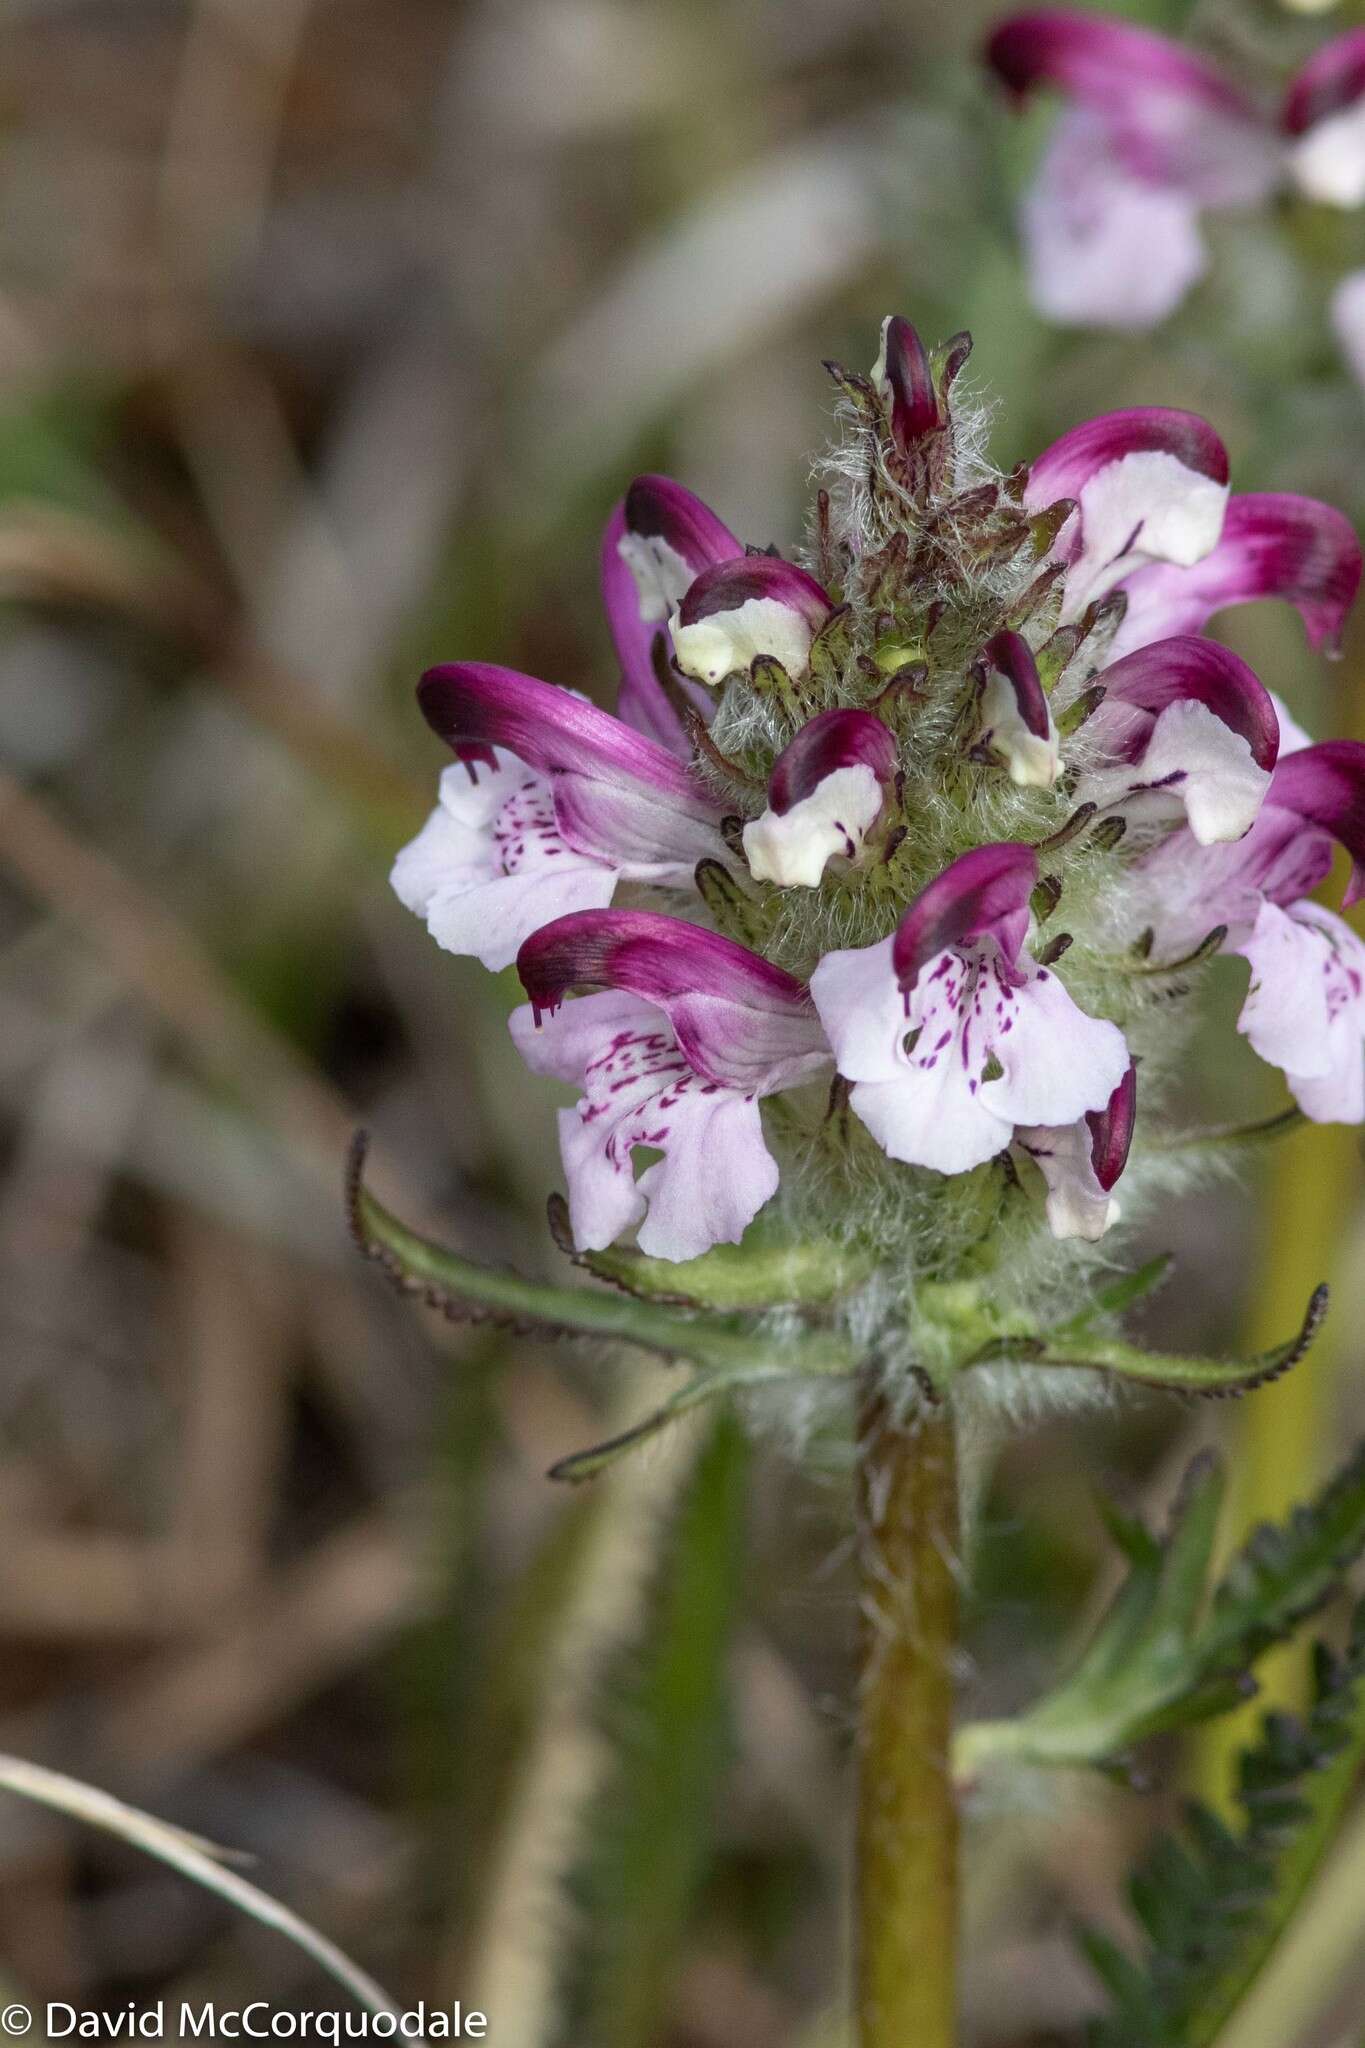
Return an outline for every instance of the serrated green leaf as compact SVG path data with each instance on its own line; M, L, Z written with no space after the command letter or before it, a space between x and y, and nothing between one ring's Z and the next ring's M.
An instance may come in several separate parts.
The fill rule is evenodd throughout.
M1265 1717L1259 1742L1240 1758L1238 1795L1244 1823L1236 1833L1201 1805L1189 1809L1183 1837L1161 1836L1132 1880L1129 1897L1149 1944L1141 1960L1130 1958L1107 1936L1083 1929L1081 1944L1112 2000L1111 2010L1089 2029L1090 2048L1211 2048L1265 1963L1314 1876L1350 1797L1365 1747L1365 1611L1361 1605L1345 1659L1340 1664L1318 1647L1315 1701L1303 1724L1279 1713Z
M1311 1297L1299 1332L1285 1343L1247 1360L1217 1360L1190 1354L1149 1351L1114 1337L1077 1331L1075 1322L1036 1337L1005 1339L977 1354L969 1363L976 1364L1009 1357L1026 1358L1041 1367L1074 1367L1106 1372L1145 1386L1210 1396L1245 1393L1279 1378L1303 1357L1312 1344L1327 1310L1328 1289L1321 1285Z
M1313 1502L1295 1508L1284 1524L1257 1528L1205 1600L1223 1478L1212 1459L1198 1459L1187 1478L1164 1542L1111 1509L1110 1528L1129 1562L1129 1571L1071 1675L1027 1713L1010 1722L985 1722L962 1729L957 1742L958 1769L969 1777L997 1758L1042 1765L1101 1764L1161 1730L1194 1723L1230 1709L1246 1698L1248 1667L1326 1602L1365 1548L1365 1444Z
M1215 1590L1201 1638L1210 1668L1228 1668L1247 1663L1321 1607L1365 1548L1365 1447L1364 1443L1312 1503L1294 1508L1285 1523L1258 1525L1231 1562Z
M845 1370L853 1363L848 1345L833 1332L784 1333L780 1346L760 1329L737 1318L698 1313L678 1314L626 1294L548 1285L481 1265L410 1230L382 1206L363 1183L364 1138L354 1146L347 1185L348 1209L357 1246L403 1288L450 1315L549 1335L587 1336L630 1343L670 1358L685 1358L708 1370L739 1374L768 1372L779 1359L785 1374L822 1373Z

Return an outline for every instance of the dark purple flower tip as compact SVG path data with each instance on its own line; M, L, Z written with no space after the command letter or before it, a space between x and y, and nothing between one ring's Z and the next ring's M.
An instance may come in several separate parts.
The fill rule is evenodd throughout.
M807 985L737 942L706 929L651 912L586 910L565 915L537 931L520 948L516 964L536 1017L557 1007L573 988L598 987L632 995L662 1011L692 1071L716 1086L760 1093L799 1082L828 1065L828 1048Z
M707 564L735 557L743 551L733 534L705 503L676 481L660 474L646 474L636 478L629 487L622 505L624 531L640 538L660 540L673 550L697 574Z
M871 712L855 709L836 709L821 713L804 725L774 762L768 787L769 805L780 816L813 793L824 780L839 769L857 765L868 765L885 787L894 779L898 761L896 742L885 724Z
M1267 772L1275 767L1279 746L1279 725L1272 698L1245 662L1221 644L1193 636L1182 636L1156 642L1121 658L1103 673L1107 704L1123 704L1156 718L1167 706L1184 701L1200 702L1230 729L1246 740L1256 765ZM1135 733L1133 742L1140 753L1144 736Z
M1174 408L1146 407L1117 411L1085 422L1061 436L1031 464L1023 503L1034 512L1065 499L1078 499L1087 483L1100 471L1130 455L1154 452L1169 454L1187 468L1224 486L1230 477L1227 450L1214 429L1198 415Z
M830 598L816 579L799 566L778 557L757 555L716 563L700 573L681 600L678 622L685 628L738 609L749 601L775 602L800 615L812 632L819 630L833 608Z
M893 965L900 988L907 993L915 986L923 966L946 950L988 937L993 938L1010 967L1016 962L1028 926L1030 898L1039 876L1035 849L1017 842L1004 842L974 849L961 856L926 887L902 918L893 943Z
M486 750L499 746L544 775L577 774L604 780L641 783L695 806L702 789L688 768L662 745L566 690L494 664L458 663L435 667L423 674L416 694L427 724L463 759L486 758Z
M554 1010L574 988L601 987L629 993L665 1008L678 996L709 996L764 1009L779 1005L809 1008L809 995L804 983L732 939L660 913L640 910L584 910L561 916L529 936L517 955L517 970L531 1002L538 1011Z
M1000 673L1011 688L1020 720L1029 733L1041 739L1047 739L1051 730L1048 700L1040 680L1033 652L1020 634L1009 630L1001 630L982 649L986 662Z
M1352 858L1352 872L1343 901L1346 908L1365 896L1365 744L1347 739L1314 744L1291 753L1277 764L1265 803L1290 812L1335 838Z
M1290 82L1282 108L1281 125L1290 136L1300 136L1323 119L1355 103L1365 91L1365 28L1354 28L1328 41L1305 63Z
M1087 1113L1085 1120L1091 1135L1092 1166L1101 1189L1107 1194L1115 1186L1127 1163L1135 1123L1137 1088L1136 1066L1131 1064L1102 1111Z
M666 634L669 615L692 579L710 563L742 555L742 544L698 497L667 477L649 475L637 478L606 524L601 551L601 582L604 605L623 674L617 708L621 717L686 761L693 752L679 710L689 705L705 718L711 707L704 691L669 673Z
M1110 113L1116 98L1126 99L1139 92L1155 92L1254 120L1255 109L1218 68L1183 45L1152 30L1095 13L1058 8L1037 10L1009 17L994 30L985 47L985 60L1015 97L1022 97L1038 83L1049 82Z
M892 315L883 322L881 349L872 380L890 401L890 425L893 441L904 454L930 435L942 431L947 419L941 408L930 361L917 330L904 317Z

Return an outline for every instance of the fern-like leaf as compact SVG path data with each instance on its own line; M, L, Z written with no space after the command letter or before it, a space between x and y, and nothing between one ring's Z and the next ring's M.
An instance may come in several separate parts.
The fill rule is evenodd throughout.
M1081 1944L1110 1996L1110 2010L1089 2028L1089 2048L1209 2048L1257 1976L1315 1873L1352 1789L1365 1744L1365 1609L1358 1607L1347 1649L1339 1660L1319 1644L1315 1652L1315 1701L1303 1722L1279 1713L1266 1716L1258 1743L1240 1757L1238 1786L1241 1826L1229 1828L1204 1806L1190 1806L1181 1835L1162 1835L1132 1880L1129 1897L1146 1941L1139 1960L1093 1929L1083 1931Z
M958 1769L969 1778L996 1758L1052 1765L1102 1764L1156 1733L1227 1711L1254 1689L1247 1667L1327 1602L1365 1546L1365 1449L1364 1444L1313 1502L1295 1508L1283 1524L1258 1527L1210 1593L1206 1591L1223 1487L1222 1470L1210 1455L1192 1464L1163 1539L1109 1509L1109 1530L1128 1560L1129 1571L1071 1675L1020 1718L966 1727L957 1740Z

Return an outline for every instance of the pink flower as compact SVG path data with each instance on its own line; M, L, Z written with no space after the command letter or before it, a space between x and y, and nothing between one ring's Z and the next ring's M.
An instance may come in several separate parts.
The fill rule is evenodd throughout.
M764 1140L760 1098L800 1084L829 1065L828 1048L804 984L729 939L652 912L582 912L559 919L526 940L517 965L531 1002L511 1017L512 1036L530 1067L583 1088L579 1103L558 1116L574 1241L580 1249L601 1249L638 1223L641 1250L672 1261L695 1257L719 1242L735 1242L778 1187L778 1168ZM663 1154L636 1179L632 1153L641 1146ZM563 1002L568 989L589 984L606 991Z
M618 879L689 884L698 859L725 854L718 830L721 810L694 772L665 748L571 693L515 672L485 664L455 664L428 671L419 687L419 702L431 727L454 748L460 762L442 775L439 805L417 838L399 854L392 875L393 888L447 950L474 955L491 969L509 965L530 933L565 912L609 904Z
M1055 502L1073 501L1074 509L1058 532L1052 558L1063 567L1062 623L1079 621L1094 602L1121 593L1125 608L1098 683L1106 694L1086 729L1086 758L1075 784L1077 799L1150 817L1183 811L1200 845L1238 838L1253 823L1279 751L1276 706L1246 664L1220 645L1194 636L1216 610L1267 595L1288 599L1299 608L1313 645L1335 645L1361 578L1361 550L1349 522L1328 506L1284 493L1229 497L1227 453L1211 428L1195 415L1161 408L1141 408L1099 417L1063 435L1032 464L1024 494L1025 508L1039 513Z
M836 1098L764 1115L761 1104L836 1066L853 1113L892 1161L947 1176L1004 1156L1059 1237L1099 1238L1113 1223L1136 1115L1136 1062L1158 1038L1163 1007L1115 998L1116 1021L1084 1011L1068 988L1123 989L1122 929L1153 930L1154 966L1199 951L1217 925L1253 970L1240 1027L1316 1118L1365 1116L1365 946L1309 898L1343 842L1365 878L1365 746L1312 745L1239 657L1200 631L1224 605L1274 595L1296 605L1313 645L1334 645L1362 575L1359 545L1338 513L1291 495L1229 497L1227 451L1207 422L1172 408L1136 408L1083 422L1008 481L978 474L952 396L967 337L927 351L908 322L889 319L871 379L839 373L858 458L843 453L819 512L821 578L775 555L751 553L692 495L662 477L637 480L607 526L602 583L622 669L621 718L534 678L482 663L433 668L419 686L423 715L454 752L435 813L394 864L394 887L443 945L499 968L515 958L530 1000L511 1025L528 1065L577 1087L559 1127L575 1244L596 1251L634 1230L645 1253L680 1261L739 1238L779 1185L779 1160L816 1156L854 1206L862 1169ZM1238 116L1208 87L1209 133L1188 141L1193 161L1226 164ZM1156 163L1166 145L1139 105L1132 130ZM1029 938L1064 902L1077 910L1045 946ZM653 908L609 908L620 884Z
M1355 863L1345 899L1347 906L1365 894L1365 746L1349 740L1294 747L1277 765L1260 816L1245 837L1233 845L1201 849L1180 831L1144 859L1139 873L1141 913L1154 931L1154 950L1178 956L1219 925L1227 927L1223 950L1238 953L1251 964L1251 986L1237 1025L1260 1056L1284 1072L1297 1102L1313 1121L1365 1121L1365 947L1341 918L1306 899L1330 871L1335 843L1345 846Z
M919 895L890 937L869 947L827 954L811 978L811 992L841 1073L852 1085L850 1105L890 1157L952 1175L980 1165L1010 1145L1018 1128L1063 1127L1106 1107L1129 1069L1129 1051L1117 1026L1082 1013L1052 970L1037 963L1025 948L1030 896L1038 878L1037 854L1025 845L1005 843L980 848L959 858Z
M1285 183L1324 203L1350 208L1365 202L1365 31L1353 29L1325 44L1291 80L1279 112L1259 103L1210 60L1154 31L1098 15L1056 7L1010 16L990 36L985 59L1017 99L1048 83L1069 99L1021 212L1032 294L1042 312L1059 322L1126 329L1151 327L1172 312L1207 265L1199 218L1205 210L1258 205Z

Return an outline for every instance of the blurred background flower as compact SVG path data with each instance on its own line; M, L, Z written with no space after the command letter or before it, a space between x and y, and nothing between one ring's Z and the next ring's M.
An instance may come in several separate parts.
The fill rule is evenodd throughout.
M0 1746L75 1771L260 1859L255 1875L349 1946L403 1999L462 1996L515 2048L837 2042L844 1791L853 1636L845 1459L823 1415L747 1452L736 1432L673 1439L579 1495L546 1484L552 1459L649 1407L653 1366L422 1319L345 1245L339 1173L353 1124L376 1132L375 1183L482 1259L563 1272L538 1209L555 1144L551 1090L525 1084L504 1022L520 991L436 950L386 886L445 759L412 700L419 669L456 655L507 664L613 701L617 679L596 591L601 525L636 471L678 476L746 540L793 545L808 456L830 432L821 356L861 364L881 315L898 307L930 338L972 328L971 380L1000 394L1005 467L1089 415L1134 403L1188 406L1215 421L1243 490L1297 490L1365 513L1365 409L1326 318L1329 288L1365 256L1365 218L1308 207L1209 216L1206 273L1154 333L1053 330L1029 304L1014 221L1055 109L1010 115L979 61L992 10L858 0L500 0L24 0L0 30L0 874ZM1134 1401L1018 1439L990 1484L971 1620L973 1711L1010 1708L1052 1671L1096 1598L1097 1484L1158 1512L1195 1441L1237 1442L1235 1522L1281 1507L1330 1466L1362 1421L1359 1137L1324 1126L1249 1161L1246 1180L1162 1218L1181 1276L1149 1313L1154 1333L1202 1350L1273 1342L1327 1276L1338 1306L1306 1370L1233 1414ZM0 1810L0 1965L8 1992L91 2003L187 1996L331 2003L299 1956L165 1871L8 1805ZM1073 2036L1095 1993L1065 1934L1075 1910L1118 1916L1117 1872L1192 1774L1217 1784L1220 1755L1168 1754L1150 1799L1053 1790L971 1862L971 2039L1010 2048ZM1287 1953L1239 2024L1238 2048L1334 2043L1359 2007L1358 1824L1306 1925L1313 1967ZM1289 609L1255 605L1216 627L1313 734L1365 734L1360 622L1335 666L1308 652ZM1232 959L1214 969L1224 1017L1187 1081L1200 1120L1243 1122L1283 1106L1281 1083L1232 1033L1246 972ZM1252 0L1207 0L1204 44L1279 78L1338 25ZM1180 34L1170 6L1131 19Z

